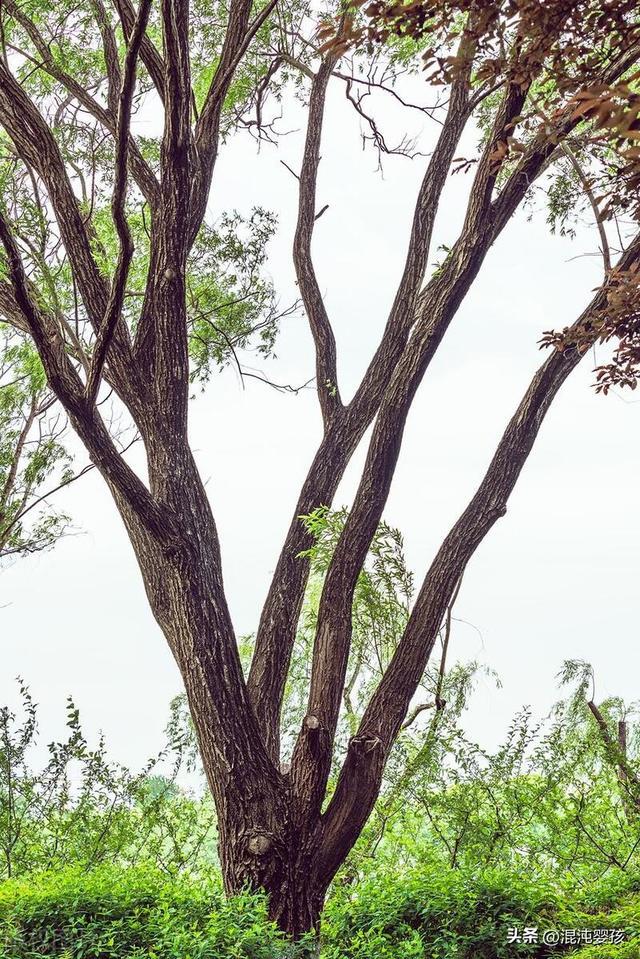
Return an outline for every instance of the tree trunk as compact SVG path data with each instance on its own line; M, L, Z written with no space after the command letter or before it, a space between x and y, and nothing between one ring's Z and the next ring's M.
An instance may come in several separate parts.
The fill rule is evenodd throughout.
M305 838L295 829L289 790L285 787L284 795L272 810L272 832L263 829L258 832L243 806L239 804L228 810L224 823L219 822L219 852L224 874L226 892L230 895L238 894L248 886L267 894L269 917L293 942L308 934L318 934L327 885L320 880L317 868L317 843L309 836Z
M314 863L318 831L295 815L289 776L282 773L270 757L248 695L221 579L219 548L215 524L205 490L188 449L163 447L148 448L153 493L167 504L174 534L164 542L150 535L120 496L113 491L136 555L151 609L167 640L182 675L206 777L215 802L219 840L218 847L225 889L231 896L248 887L264 891L268 897L270 918L293 940L318 929L327 884L320 883Z
M320 921L326 890L318 879L316 871L313 867L313 859L296 846L295 841L288 845L286 858L275 857L270 849L265 851L265 859L269 866L269 874L261 888L267 893L269 912L269 917L286 936L295 942L309 933L312 939L319 933ZM231 894L240 891L239 887L227 890ZM222 837L221 846L226 842Z
M286 936L294 942L298 942L304 937L308 937L311 956L316 952L314 941L319 932L321 912L323 907L324 897L319 890L307 889L284 882L280 889L269 892L269 917Z

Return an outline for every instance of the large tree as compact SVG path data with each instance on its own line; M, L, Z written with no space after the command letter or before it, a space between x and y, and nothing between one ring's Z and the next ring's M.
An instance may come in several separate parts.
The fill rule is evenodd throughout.
M179 666L217 813L222 870L229 893L248 883L266 890L273 918L294 937L317 926L326 891L373 810L390 753L425 672L438 632L468 561L505 508L556 393L592 342L614 335L637 337L637 314L633 312L640 239L631 228L611 249L606 221L629 211L638 114L633 74L640 47L635 4L602 0L430 3L342 11L283 0L230 0L228 7L205 0L142 0L136 10L130 0L3 0L0 63L0 118L4 203L0 223L3 256L0 300L3 322L35 346L50 389L110 489L138 560L150 606ZM568 330L550 337L554 345L523 394L475 494L440 546L423 580L382 677L370 694L334 781L332 760L350 656L354 593L386 504L412 402L440 344L491 248L537 182L549 192L557 218L585 199L595 218L606 269L603 284ZM295 505L256 634L250 668L244 673L224 590L216 523L187 438L190 386L251 347L269 353L278 324L274 292L260 276L271 220L261 209L247 223L232 215L215 228L204 219L221 141L241 124L260 136L276 135L264 115L270 91L286 102L288 87L304 87L307 121L293 254L299 289L315 346L316 386L324 433ZM418 191L402 274L378 347L351 398L342 394L334 333L313 265L312 236L317 217L316 187L327 85L342 83L379 151L388 146L362 94L377 88L397 93L397 75L422 61L442 94L434 116L440 127ZM289 762L281 762L281 710L309 569L313 525L300 519L330 504L349 461L373 425L359 486L326 568L314 626L306 709ZM439 267L426 277L435 218L452 167L469 194L461 233ZM110 427L108 396L140 436L147 462L143 476L132 469ZM163 110L163 132L158 140L137 134L132 118L145 109ZM461 159L458 144L468 127L480 133L476 155Z

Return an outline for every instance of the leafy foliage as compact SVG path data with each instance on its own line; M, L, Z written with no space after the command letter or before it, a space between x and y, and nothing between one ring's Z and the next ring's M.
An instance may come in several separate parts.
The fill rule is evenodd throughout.
M25 685L20 685L22 708L19 716L7 707L0 708L0 878L23 876L41 869L60 869L69 864L85 870L104 863L118 863L125 866L148 862L168 874L216 860L213 844L214 826L210 799L193 796L176 785L183 758L174 743L136 775L108 758L103 737L92 749L83 732L78 711L70 699L67 705L67 739L47 745L48 759L42 768L32 769L32 755L38 739L37 707Z
M624 944L580 948L580 959L630 959L640 947L640 811L586 703L593 678L588 663L566 663L560 678L572 688L545 723L534 723L526 710L516 717L503 743L491 752L472 742L455 719L442 710L439 725L405 737L372 818L333 887L323 921L322 959L503 959L565 955L538 942L508 942L508 929L621 929L626 935ZM295 952L267 922L265 902L254 894L225 900L211 843L214 824L209 800L186 793L174 777L158 776L156 760L136 776L108 760L103 741L91 750L81 730L77 709L68 703L69 739L49 745L49 763L36 774L27 761L37 733L37 711L28 691L22 686L23 716L19 723L6 707L0 714L0 844L5 882L0 885L0 956L17 959L35 956L181 959L206 956L272 959L305 955L305 942ZM600 712L612 735L622 718L629 726L626 757L632 772L640 767L640 730L634 709L615 699L600 704ZM167 749L177 771L190 747L178 701L172 710ZM389 529L381 530L379 558L397 564L399 544ZM320 555L324 538L342 521L329 515L316 518ZM378 588L385 579L368 569Z
M457 723L419 756L409 781L400 779L397 786L382 797L350 861L350 875L355 876L374 858L386 868L403 861L408 867L417 862L432 864L445 862L450 868L467 870L507 868L517 876L536 872L562 880L569 875L580 885L596 881L604 875L635 874L640 868L640 810L637 777L640 755L640 738L635 709L614 698L601 704L599 711L613 739L622 720L628 730L624 761L625 775L621 775L620 756L594 720L580 684L585 664L570 664L564 672L572 677L574 694L558 704L545 722L534 722L529 710L523 710L513 721L502 745L490 752L471 740Z
M259 356L267 357L273 352L281 318L271 282L260 275L266 259L266 245L276 229L276 217L265 210L257 207L247 220L236 212L224 215L216 229L205 225L199 236L191 256L191 268L187 278L188 287L187 294L191 317L190 344L193 367L192 378L206 382L214 368L221 368L231 362L237 362L236 351L254 349Z
M494 959L567 955L565 948L550 948L539 942L508 943L509 928L564 929L621 929L627 938L624 944L578 949L579 959L631 959L640 946L640 883L637 877L613 886L603 881L583 896L568 884L561 889L541 877L517 875L505 869L462 871L429 867L401 873L391 869L384 874L369 876L356 886L337 888L328 902L322 932L321 959ZM102 866L88 873L72 868L0 884L0 958L5 959L31 959L37 957L121 959L295 959L307 954L306 943L290 946L267 920L265 900L253 893L226 899L215 874L196 881L186 876L168 879L154 869L138 867L123 871L113 866Z
M605 394L613 387L628 387L634 390L640 380L640 312L638 308L640 289L640 274L636 268L626 270L613 269L604 305L598 312L573 328L567 327L561 331L546 331L542 341L543 345L550 345L559 350L576 349L585 352L594 342L606 344L614 342L614 349L611 361L598 367L596 389Z
M0 887L0 955L5 959L32 959L34 955L80 959L87 957L141 959L148 956L157 959L209 959L284 959L287 950L280 935L267 923L265 904L259 897L248 895L227 901L216 878L197 883L185 877L169 880L154 869L138 867L123 871L113 867L103 867L87 874L75 868L49 874L27 881L15 880Z

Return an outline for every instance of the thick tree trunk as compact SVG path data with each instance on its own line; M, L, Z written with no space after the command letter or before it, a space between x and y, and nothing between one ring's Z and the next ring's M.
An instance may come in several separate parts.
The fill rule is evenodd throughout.
M278 889L268 891L269 903L269 917L286 936L296 943L303 937L308 938L311 947L313 942L313 938L319 933L321 912L323 907L324 896L319 890L309 889L286 882Z
M247 691L220 576L220 557L215 524L206 493L190 453L185 447L163 445L148 448L153 494L165 503L175 532L164 541L149 534L121 497L113 491L135 552L151 608L166 638L182 675L204 769L216 806L220 858L225 889L231 895L249 887L267 892L271 919L293 940L318 929L326 887L318 878L315 862L318 835L317 822L309 823L295 815L289 776L282 773L269 755Z
M319 843L309 836L304 838L295 827L289 790L285 786L285 791L271 808L263 811L263 821L269 820L272 828L255 830L255 822L241 803L227 809L224 821L220 820L218 825L220 858L223 865L226 892L230 895L239 893L248 886L266 893L269 907L269 918L291 939L295 941L308 934L318 934L327 885L321 881L317 867Z
M269 867L269 872L260 888L267 893L269 908L269 917L290 939L297 941L308 934L317 935L319 931L320 921L326 890L319 880L314 864L314 850L309 849L309 854L295 842L295 837L291 835L291 841L286 848L286 855L282 857L277 856L270 850L265 851L265 862ZM242 887L228 889L230 893L239 892ZM228 841L221 836L221 847Z

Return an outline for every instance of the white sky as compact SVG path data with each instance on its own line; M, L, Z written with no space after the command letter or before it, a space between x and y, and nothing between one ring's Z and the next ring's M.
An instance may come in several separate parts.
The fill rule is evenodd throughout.
M638 697L639 548L640 408L632 393L597 398L593 390L590 356L556 399L506 513L478 551L466 574L455 615L474 625L456 624L451 653L459 659L477 658L499 672L503 689L481 680L468 717L469 733L490 744L503 735L514 712L527 703L540 715L559 697L554 678L566 658L588 659L595 666L598 696ZM443 535L465 506L482 475L505 425L542 356L536 344L542 331L571 323L587 301L601 271L595 233L584 228L574 241L550 236L543 209L530 220L519 213L495 246L428 373L412 410L385 518L404 532L408 559L419 584ZM73 694L88 732L104 731L113 757L137 767L160 746L170 698L180 690L180 676L149 610L133 554L101 478L91 474L58 498L57 505L73 515L78 532L49 553L22 560L0 574L1 703L16 701L14 677L23 676L40 705L44 742L63 732L65 696ZM209 489L222 540L226 588L239 634L253 631L297 494L320 434L314 391L285 397L250 379L243 390L233 369L215 379L192 409L193 446ZM337 84L330 96L317 204L330 206L316 226L314 249L317 269L338 340L342 392L348 399L378 341L401 269L415 194L427 160L387 157L382 179L372 150L362 151L358 121ZM299 168L304 117L294 104L280 127L297 131L259 152L246 134L223 148L215 178L211 214L235 207L246 214L257 203L280 214L280 229L271 247L270 269L285 306L295 295L290 255L298 183L280 162ZM274 380L301 384L313 374L312 347L303 316L286 321L278 344L278 359L265 369ZM455 239L469 180L458 174L449 181L433 249ZM338 492L336 505L348 504L354 490L362 449ZM385 107L382 116L392 142L405 120ZM410 121L425 129L427 146L432 127L415 112Z

